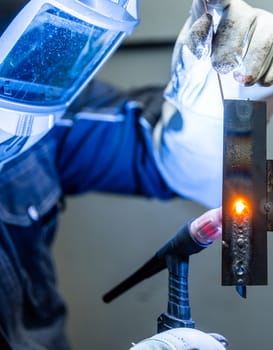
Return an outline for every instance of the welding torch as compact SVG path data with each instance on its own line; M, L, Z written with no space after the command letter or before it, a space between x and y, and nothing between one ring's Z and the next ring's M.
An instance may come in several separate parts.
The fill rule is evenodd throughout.
M167 268L169 273L168 300L168 305L167 312L160 315L158 319L158 332L173 328L181 327L194 328L194 322L191 317L188 288L188 274L189 256L199 252L210 245L217 238L221 235L221 221L222 213L221 208L209 210L205 213L195 220L191 220L188 224L181 228L176 235L157 251L154 256L127 278L112 289L103 296L103 301L108 303L140 282Z

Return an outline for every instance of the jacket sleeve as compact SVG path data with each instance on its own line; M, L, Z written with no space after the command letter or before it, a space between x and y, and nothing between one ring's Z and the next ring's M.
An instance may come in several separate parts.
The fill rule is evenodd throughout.
M174 194L164 182L157 168L154 157L152 138L152 125L144 118L143 105L136 99L100 82L96 82L93 86L82 95L70 109L67 115L73 119L72 126L68 127L66 136L57 153L57 164L64 193L71 194L89 191L100 191L127 194L140 194L150 197L157 197L162 199L171 198Z

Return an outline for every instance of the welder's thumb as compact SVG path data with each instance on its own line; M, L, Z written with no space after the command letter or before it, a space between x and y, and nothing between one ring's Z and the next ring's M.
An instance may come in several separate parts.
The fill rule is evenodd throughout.
M208 350L225 350L228 344L227 340L222 335L216 334L208 334L198 330L190 328L175 328L170 330L157 334L150 338L144 340L134 346L131 350L174 350L172 349L181 350L197 349Z
M251 85L258 82L262 85L273 85L273 65L272 61L273 55L273 14L263 10L252 7L241 0L233 0L228 7L224 10L213 41L212 50L212 66L220 73L226 73L233 71L234 78L243 85Z
M205 0L193 0L189 16L179 36L180 36L179 40L183 45L187 46L190 51L199 59L207 56L211 54L213 36L216 26L223 13L227 6L229 6L231 0L213 0L209 1Z
M181 44L187 46L192 53L199 59L209 55L212 53L212 45L215 33L218 25L225 12L227 11L232 3L238 0L193 0L189 16L181 32L180 37ZM236 13L242 9L240 5L236 9ZM225 46L231 44L226 42ZM231 28L225 28L225 30L229 29Z
M255 8L249 5L243 0L194 0L191 9L191 14L181 32L180 41L181 47L185 46L199 59L210 55L213 68L220 74L224 74L233 71L235 79L243 85L252 85L257 82L264 86L273 85L273 14L267 11Z

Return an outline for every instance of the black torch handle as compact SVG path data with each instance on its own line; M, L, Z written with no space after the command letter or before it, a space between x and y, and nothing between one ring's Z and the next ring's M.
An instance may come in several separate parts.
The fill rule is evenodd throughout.
M170 272L174 271L179 277L182 272L179 267L177 271L175 266L176 262L175 258L177 257L177 263L184 262L187 260L187 256L197 253L205 248L196 243L191 237L189 230L189 225L186 225L180 229L177 234L160 248L152 258L151 258L142 266L130 276L123 281L108 292L103 296L103 301L108 303L122 294L129 289L145 279L150 277L166 268L167 266L167 258L171 261L168 268ZM183 275L188 275L184 271Z
M168 309L167 313L162 313L158 319L158 331L159 333L169 329L182 327L193 328L195 327L195 323L191 318L191 311L189 301L188 280L188 276L189 256L179 257L172 255L166 257L166 260L169 273Z
M142 266L131 275L119 284L106 293L103 297L103 301L106 303L110 303L114 299L118 297L125 292L143 280L148 278L166 268L166 264L165 259L159 258L160 257L156 254Z

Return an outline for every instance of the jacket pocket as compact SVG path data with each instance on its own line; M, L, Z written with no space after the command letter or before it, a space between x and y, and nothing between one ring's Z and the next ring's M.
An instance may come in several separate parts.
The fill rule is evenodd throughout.
M54 148L48 143L41 142L10 162L2 169L0 179L0 220L9 224L24 226L29 226L35 221L37 221L51 209L58 201L62 193L58 175L56 169L54 159Z

